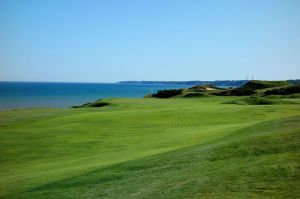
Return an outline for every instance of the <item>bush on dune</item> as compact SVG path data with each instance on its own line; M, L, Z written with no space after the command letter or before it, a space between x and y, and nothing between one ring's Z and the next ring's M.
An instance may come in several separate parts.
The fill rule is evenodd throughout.
M101 101L102 100L98 100L98 101L90 103L88 103L78 106L73 106L70 108L79 108L94 107L101 107L105 106L110 105L110 103Z
M288 95L298 93L300 93L300 85L294 85L296 86L291 86L283 88L274 89L270 90L268 90L263 94L268 95Z
M152 94L152 97L161 98L170 98L176 96L180 94L182 94L183 90L184 89L172 89L168 90L161 90L154 94Z
M243 85L242 88L246 89L250 89L255 90L269 88L283 86L287 86L291 84L287 81L265 81L253 80L251 81L250 81Z

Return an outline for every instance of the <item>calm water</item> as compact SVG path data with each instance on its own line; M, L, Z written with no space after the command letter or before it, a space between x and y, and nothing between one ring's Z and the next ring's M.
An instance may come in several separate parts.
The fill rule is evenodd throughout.
M2 110L6 109L21 108L44 107L55 107L53 108L69 107L75 105L79 105L88 102L94 101L98 99L110 97L121 97L136 98L142 97L151 91L154 92L163 89L179 88L190 87L191 86L177 85L142 85L103 83L33 83L25 82L27 83L19 82L0 82L0 109Z

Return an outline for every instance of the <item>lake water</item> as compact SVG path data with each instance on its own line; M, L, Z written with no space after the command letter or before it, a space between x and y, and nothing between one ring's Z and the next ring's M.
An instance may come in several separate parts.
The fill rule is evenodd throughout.
M41 83L19 82L0 82L0 110L19 108L49 107L56 108L63 108L75 105L79 105L99 99L113 97L140 98L146 95L152 90L152 92L156 92L157 90L168 89L186 88L191 86L185 85L147 85L135 84L137 85L129 84L105 83Z

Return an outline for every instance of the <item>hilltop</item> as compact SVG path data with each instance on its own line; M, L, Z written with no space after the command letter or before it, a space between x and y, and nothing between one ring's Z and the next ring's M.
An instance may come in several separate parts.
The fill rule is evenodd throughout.
M300 98L300 84L293 84L287 81L263 81L253 80L248 82L241 86L236 88L230 88L226 89L217 87L213 85L197 85L187 89L179 89L161 90L151 95L146 95L145 98L153 97L158 98L187 98L198 97L221 96L244 96L244 97L234 101L230 101L227 103L256 105L279 104L294 103L281 100L279 98Z
M161 90L151 96L154 97L163 98L178 97L184 97L207 96L253 96L251 95L260 96L265 96L273 94L276 95L290 95L300 93L299 88L300 90L300 84L293 84L288 81L263 81L253 80L246 83L239 87L233 88L226 88L228 89L218 87L214 85L198 85L191 87L187 89L179 89ZM149 95L145 97L150 97Z

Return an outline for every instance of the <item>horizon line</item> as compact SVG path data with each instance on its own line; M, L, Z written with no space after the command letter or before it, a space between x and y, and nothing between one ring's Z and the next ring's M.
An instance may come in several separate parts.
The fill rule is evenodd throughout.
M99 82L93 81L89 82L79 81L43 81L19 80L0 80L0 83L77 83L96 84L116 84L122 82L184 82L203 81L212 81L210 82L217 81L253 81L251 80L243 79L224 79L222 80L123 80L112 82ZM276 80L256 79L252 79L254 80L265 81L281 81L296 80L300 80L299 78L294 78L296 79L286 79Z

